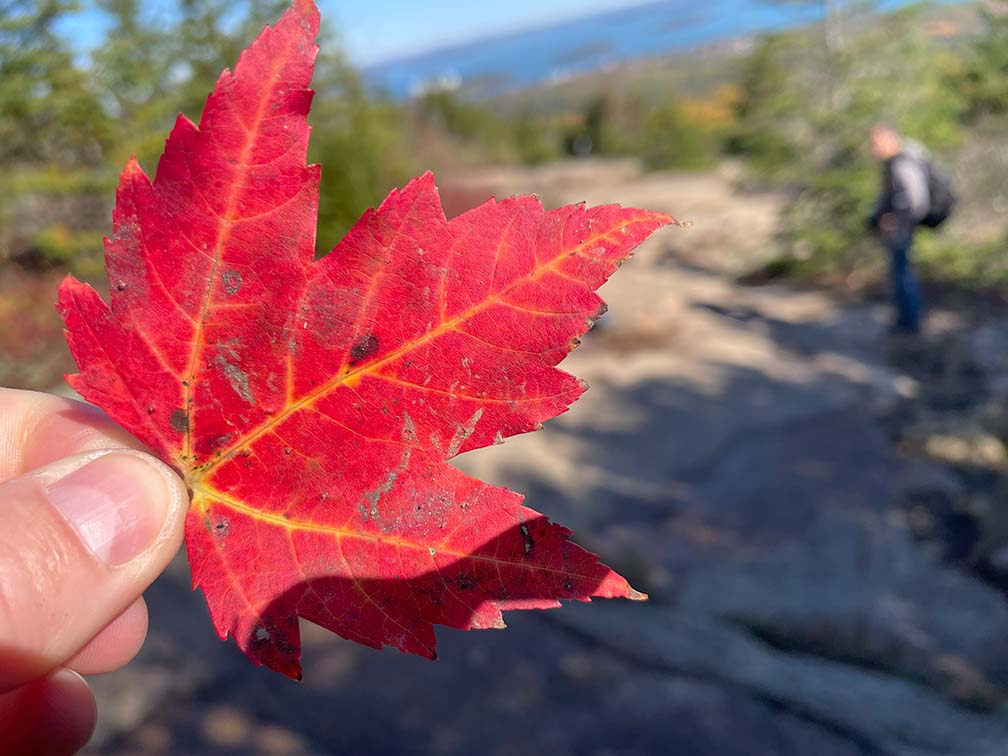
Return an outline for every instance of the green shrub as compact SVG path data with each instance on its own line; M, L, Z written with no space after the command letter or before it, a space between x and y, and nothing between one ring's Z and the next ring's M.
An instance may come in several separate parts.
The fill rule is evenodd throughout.
M687 115L682 105L677 100L668 100L647 115L641 139L641 153L645 166L650 169L702 169L712 167L718 161L720 143L715 133L697 123Z
M380 203L392 187L403 184L414 172L404 140L401 111L391 102L367 96L356 73L339 61L333 61L327 75L328 83L324 97L318 99L310 117L313 128L308 161L322 164L317 241L320 253L328 252L367 209Z
M513 136L516 152L521 162L527 165L535 165L557 159L560 155L559 140L551 123L544 116L538 116L526 107L515 118L513 124Z

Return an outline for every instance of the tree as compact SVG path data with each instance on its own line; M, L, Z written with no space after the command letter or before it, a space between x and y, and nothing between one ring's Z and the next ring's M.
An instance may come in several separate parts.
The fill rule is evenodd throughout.
M317 236L320 251L327 252L368 207L374 207L381 201L390 186L402 185L413 172L401 131L401 113L391 102L369 96L357 74L340 55L323 54L317 65L314 85L319 94L310 119L314 127L308 158L322 165Z
M1000 114L1008 112L1008 2L990 2L981 12L984 22L984 31L974 44L964 69L957 78L967 103L967 115L971 120L985 114Z
M179 0L178 5L181 19L175 31L176 41L173 58L181 63L175 74L181 80L179 105L184 112L198 115L202 108L206 92L211 89L223 69L233 67L247 40L256 36L266 24L271 23L290 5L289 0L252 0L238 5L228 0Z
M855 14L873 12L877 10L877 0L768 0L775 4L803 6L813 6L819 10L822 35L822 59L823 91L827 108L832 112L842 108L844 100L842 86L845 75L845 59L848 55L847 28L851 19Z
M103 145L110 135L109 123L90 87L86 76L75 63L73 57L53 30L55 22L75 8L74 0L7 0L0 5L0 166L58 164L66 168L92 166L101 162Z
M107 159L116 165L124 164L130 154L136 154L143 163L150 163L163 147L163 130L173 116L171 102L175 99L172 63L174 55L172 31L153 15L144 13L140 0L99 0L98 6L110 17L112 22L106 37L92 55L91 68L106 111L115 122L119 136Z
M728 150L747 158L755 169L768 176L774 176L794 163L796 152L792 124L804 114L802 98L796 96L796 88L793 78L795 41L792 34L770 34L760 38L752 54L744 61L741 79L741 94L736 105L737 124L727 140Z

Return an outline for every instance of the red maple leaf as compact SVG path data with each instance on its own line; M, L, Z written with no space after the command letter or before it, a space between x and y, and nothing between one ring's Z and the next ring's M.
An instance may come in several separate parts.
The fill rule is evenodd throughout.
M590 596L642 598L625 580L568 539L571 532L521 504L522 496L469 478L446 461L458 454L530 430L568 408L586 386L555 367L605 306L594 291L650 232L674 220L661 214L612 206L571 206L548 212L531 196L492 201L446 222L431 175L418 177L365 215L329 255L314 261L319 166L305 166L318 14L311 0L298 0L273 28L266 29L209 95L199 126L180 115L151 182L134 159L125 167L117 193L113 236L105 242L110 305L90 287L68 277L58 295L69 344L81 371L67 380L180 472L192 493L186 538L194 586L202 588L221 639L231 634L253 662L299 678L299 616L363 644L435 657L434 623L461 629L503 627L501 610L554 607L560 599L588 600Z

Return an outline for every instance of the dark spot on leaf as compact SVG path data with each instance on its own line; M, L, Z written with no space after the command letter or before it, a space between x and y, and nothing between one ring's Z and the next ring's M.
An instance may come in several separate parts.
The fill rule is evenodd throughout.
M361 338L352 348L350 352L350 365L354 366L374 355L379 350L379 342L376 336L370 334Z
M179 433L186 433L189 429L189 419L185 411L180 408L176 408L171 414L169 421L172 428Z
M239 271L231 269L223 270L221 277L222 287L226 294L230 296L237 294L241 287L242 283L242 277Z
M525 523L520 524L520 530L523 541L523 547L525 555L529 555L534 547L535 543Z
M285 455L289 455L293 452L292 451L290 447L285 447L284 449L284 453Z
M115 286L116 290L122 292L120 291L124 291L127 287L127 284L123 281L118 281Z
M456 578L455 583L458 589L463 591L472 590L477 586L475 576L465 573L460 573Z
M205 517L204 524L207 530L216 537L225 538L229 532L229 520L225 517L220 517L212 512L208 512Z
M573 590L573 586L570 580L565 580L563 585L564 589L568 591L569 592Z
M152 405L148 405L147 409L147 413L150 415L154 413L155 409L156 408Z

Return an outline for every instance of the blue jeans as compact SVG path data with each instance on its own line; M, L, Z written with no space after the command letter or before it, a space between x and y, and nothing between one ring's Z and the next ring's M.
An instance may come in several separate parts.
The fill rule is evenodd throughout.
M913 237L913 231L899 231L889 245L892 294L897 316L895 324L897 329L910 332L917 332L920 328L923 306L923 302L920 284L909 258Z

